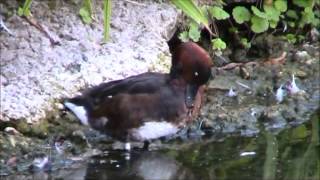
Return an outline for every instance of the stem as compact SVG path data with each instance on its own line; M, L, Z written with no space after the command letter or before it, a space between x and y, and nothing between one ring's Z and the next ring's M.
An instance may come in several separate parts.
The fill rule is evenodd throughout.
M256 35L255 32L254 34L250 40L250 42L251 44L254 39Z
M213 24L214 33L212 35L216 37L219 37L219 32L214 20L213 19L212 26Z
M231 28L234 28L234 26L231 20L230 19L229 17L228 20L229 24L233 27Z

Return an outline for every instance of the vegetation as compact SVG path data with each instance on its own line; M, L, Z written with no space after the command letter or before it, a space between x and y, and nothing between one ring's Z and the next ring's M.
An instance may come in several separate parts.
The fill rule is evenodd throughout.
M84 23L89 24L94 20L93 14L92 1L90 0L83 0L83 4L79 11L79 14L82 19ZM110 25L111 13L111 0L104 0L103 3L104 3L103 8L104 6L104 39L105 41L109 40ZM19 7L18 11L18 15L27 17L31 16L30 5L31 7L32 0L25 0L23 7Z
M228 30L237 33L240 37L240 43L246 48L251 48L250 44L257 33L262 33L271 30L276 31L278 27L287 32L282 37L291 43L295 43L303 39L301 32L305 26L319 27L320 23L320 8L319 10L320 0L293 0L291 4L286 0L258 0L256 5L238 5L228 11L224 10L226 4L221 1L217 1L216 5L204 5L200 7L195 4L194 0L170 0L173 4L184 12L190 19L185 31L181 32L179 36L180 39L185 42L190 40L196 42L200 40L202 27L204 27L210 34L213 38L211 42L213 51L221 51L227 47L224 37L220 36L219 30L220 28L216 24L221 21L226 21L229 23ZM85 24L90 24L94 20L92 4L92 0L83 0L83 4L79 11L79 14ZM103 8L104 7L104 39L106 42L109 38L111 13L111 0L104 0ZM25 0L24 6L18 9L18 15L27 17L31 15L30 8L32 0ZM294 30L293 32L287 31L288 27ZM247 31L240 31L245 27Z
M205 27L214 39L211 41L213 50L221 51L226 48L226 43L221 39L225 38L219 33L219 29L228 29L229 32L236 33L240 38L240 43L246 48L251 48L250 44L254 38L256 34L271 31L275 32L280 30L285 33L283 36L288 42L293 43L303 39L302 35L304 27L320 27L320 8L319 10L320 0L294 0L290 3L292 1L282 0L258 0L256 4L236 5L231 10L227 8L223 2L216 3L215 5L203 5L199 7L195 4L193 0L186 0L182 1L176 0L171 1L189 17L189 22L185 31L181 32L179 38L183 41L191 40L196 42L200 40L199 36L202 25ZM223 21L227 21L228 25L219 28L217 24ZM208 26L213 27L212 29L208 29ZM224 8L229 10L224 10Z

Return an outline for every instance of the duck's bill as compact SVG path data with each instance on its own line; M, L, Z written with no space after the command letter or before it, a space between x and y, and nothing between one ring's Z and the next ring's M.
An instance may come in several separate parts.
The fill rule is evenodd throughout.
M199 87L198 85L190 84L188 84L186 88L185 105L186 103L187 108L193 108L194 106L195 97L196 97Z

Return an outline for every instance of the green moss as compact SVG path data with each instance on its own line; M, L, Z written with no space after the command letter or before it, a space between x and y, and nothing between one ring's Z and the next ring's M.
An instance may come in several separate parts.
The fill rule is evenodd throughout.
M170 71L171 63L171 58L167 55L163 53L161 53L158 55L158 59L150 64L149 69L149 71L151 71L167 73Z
M42 138L46 138L48 135L48 129L49 125L48 121L43 120L36 124L29 124L25 121L21 120L16 124L16 129L24 135L26 136Z
M23 134L25 134L30 132L30 128L31 124L30 126L26 121L22 120L19 120L17 124L16 125L16 129Z

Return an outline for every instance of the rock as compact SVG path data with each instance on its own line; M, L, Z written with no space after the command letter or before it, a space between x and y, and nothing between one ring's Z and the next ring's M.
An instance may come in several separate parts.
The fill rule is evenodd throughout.
M295 72L295 75L300 78L306 78L308 76L307 72L300 70L299 70Z
M12 127L7 127L4 129L4 133L5 132L8 134L14 135L19 134L21 133L14 128Z
M0 75L0 84L4 86L7 86L9 83L7 79L7 78L2 75Z
M157 68L151 68L155 71L168 71L171 59L167 42L175 32L179 14L172 4L144 1L145 7L123 1L112 1L112 11L110 41L103 45L103 15L102 11L103 5L101 1L94 1L95 6L96 20L91 26L83 24L78 14L78 6L70 2L56 4L51 10L47 1L33 0L32 5L32 16L55 37L60 36L60 45L52 46L48 38L36 28L28 23L22 18L16 15L3 19L5 24L15 33L14 37L0 33L1 61L0 71L2 76L0 85L1 93L0 102L1 106L0 121L19 120L25 120L30 123L38 122L46 116L45 112L55 107L54 103L58 99L71 96L86 86L92 86L100 83L146 72L157 63ZM14 6L18 10L18 3L14 0L10 1L0 2L0 6L10 7Z
M318 30L316 28L312 28L310 32L310 38L312 42L318 42L320 38L320 34Z
M10 158L9 158L6 163L6 165L11 166L12 167L17 165L17 158L18 157L14 156Z
M309 54L308 55L307 51L297 51L294 55L294 60L300 62L304 62L310 59L311 58Z

